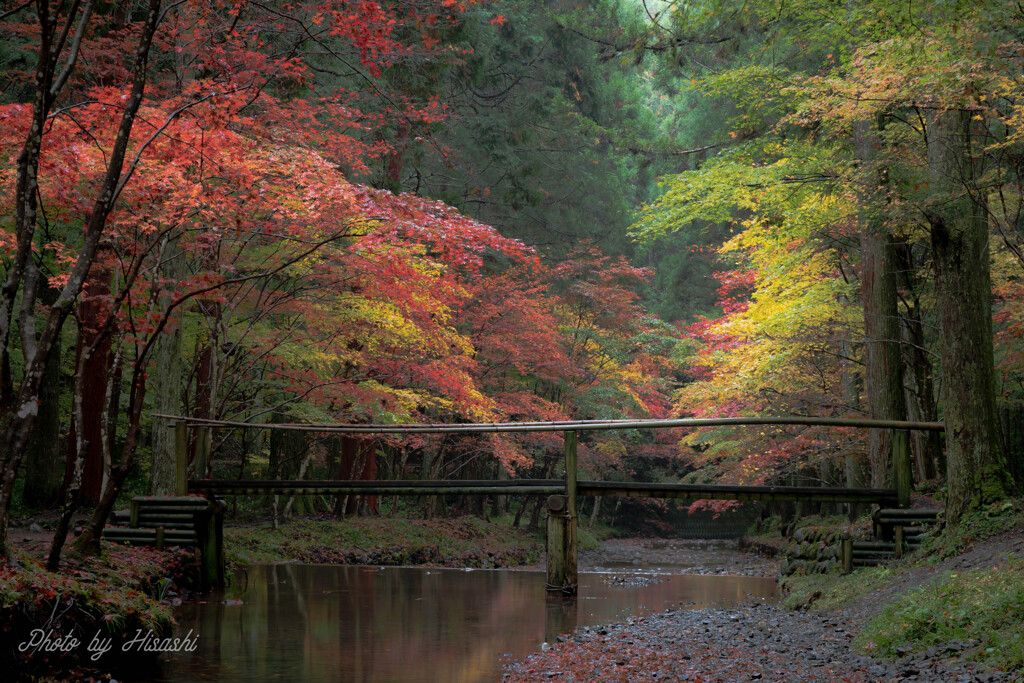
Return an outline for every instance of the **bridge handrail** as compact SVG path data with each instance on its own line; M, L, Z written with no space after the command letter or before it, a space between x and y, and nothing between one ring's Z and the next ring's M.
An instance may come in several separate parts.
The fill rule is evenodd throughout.
M462 424L456 423L355 424L255 423L204 419L160 414L152 414L156 417L185 423L189 427L219 427L363 434L370 433L402 434L582 431L717 426L768 426L783 425L852 427L909 430L944 431L944 422L877 420L862 418L804 417L743 417L622 420L594 420L539 422L481 423Z

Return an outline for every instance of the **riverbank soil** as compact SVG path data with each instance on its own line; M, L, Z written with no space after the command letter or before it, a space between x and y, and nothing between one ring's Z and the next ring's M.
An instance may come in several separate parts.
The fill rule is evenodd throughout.
M753 604L734 609L681 609L561 636L551 649L528 657L505 676L506 681L745 681L849 681L853 682L898 681L959 682L1024 681L1021 670L996 670L970 661L986 644L971 640L942 639L922 649L895 646L896 658L871 657L874 643L864 641L865 626L901 600L911 600L951 576L958 578L971 573L1014 568L1024 556L1024 529L1013 529L961 548L957 554L937 562L916 562L913 558L894 568L866 570L865 580L835 576L816 578L788 601L791 608ZM629 543L616 542L608 554L612 557L628 556ZM715 559L704 557L699 562L712 567ZM746 566L740 554L732 566Z
M268 524L250 526L224 527L228 564L234 567L252 563L299 562L314 564L409 566L436 566L474 568L518 568L537 565L542 544L532 532L486 522L478 518L468 516L453 519L417 520L402 518L315 518L290 520L275 530Z

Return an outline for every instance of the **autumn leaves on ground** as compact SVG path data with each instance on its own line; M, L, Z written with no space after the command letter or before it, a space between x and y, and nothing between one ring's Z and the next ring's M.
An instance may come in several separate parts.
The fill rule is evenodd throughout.
M104 575L122 553L101 540L103 525L130 496L174 491L174 436L164 415L229 421L237 426L190 435L191 476L239 479L491 479L560 477L562 444L559 433L349 438L244 427L272 423L433 423L726 416L849 416L945 423L946 434L820 427L723 428L581 433L580 478L620 481L891 487L896 463L910 462L916 488L942 502L949 539L1015 494L1024 478L1024 241L1021 7L1003 2L786 1L667 3L477 0L99 1L0 0L0 191L0 546L4 633L76 604L121 630L136 617L135 597L70 589ZM266 497L239 501L238 518L272 522L363 514L439 520L469 514L532 530L542 524L543 500L515 495L488 498ZM581 500L580 519L626 531L671 534L687 510L661 501ZM45 518L48 542L27 552L15 547L12 523ZM690 510L713 515L730 504L697 502ZM138 577L165 573L147 554ZM152 580L137 579L155 598L166 597ZM511 553L501 542L477 555Z

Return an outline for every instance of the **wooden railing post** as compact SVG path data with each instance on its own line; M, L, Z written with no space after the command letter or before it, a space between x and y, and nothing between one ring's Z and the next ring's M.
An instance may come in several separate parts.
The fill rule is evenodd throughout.
M563 593L576 596L578 583L578 547L577 538L578 520L577 497L577 431L566 431L564 437L566 476L566 500L565 554L565 574L563 588Z
M175 495L180 497L188 494L188 443L186 422L182 421L178 421L174 424L175 436L175 456L176 460L175 471Z
M892 433L892 440L895 486L897 490L897 507L906 509L910 504L910 495L912 488L912 469L909 439L909 431L896 428Z
M568 431L564 433L564 444L566 476L566 494L568 498L568 509L570 514L575 517L576 513L577 471L577 432L573 431Z
M208 508L195 515L195 525L197 544L200 557L200 579L201 589L205 591L215 588L224 588L225 582L225 560L223 538L223 508L217 500L209 500Z
M566 514L565 515L566 497L559 495L553 495L548 497L547 506L546 586L548 591L556 591L561 592L565 584L566 568L565 558Z
M842 539L841 544L841 557L843 573L848 574L853 571L853 541L851 538L847 537Z

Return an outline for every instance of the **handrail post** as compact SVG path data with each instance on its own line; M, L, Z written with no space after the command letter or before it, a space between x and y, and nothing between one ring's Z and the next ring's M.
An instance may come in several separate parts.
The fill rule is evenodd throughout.
M577 431L565 431L564 440L566 475L566 490L567 500L566 513L567 521L565 533L565 581L563 589L564 594L576 596L578 581L578 554L577 531L578 520L577 497Z
M912 469L909 439L909 431L901 429L895 429L892 433L892 444L894 464L894 475L897 492L897 507L906 508L910 506L910 495L912 488Z
M568 498L568 511L574 518L576 514L577 470L577 432L573 431L566 431L564 434L564 442L566 477L566 494Z
M182 420L174 423L175 443L175 495L180 497L188 494L188 443L186 422Z

